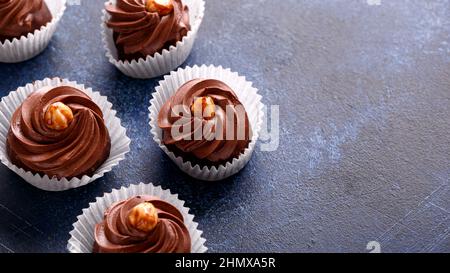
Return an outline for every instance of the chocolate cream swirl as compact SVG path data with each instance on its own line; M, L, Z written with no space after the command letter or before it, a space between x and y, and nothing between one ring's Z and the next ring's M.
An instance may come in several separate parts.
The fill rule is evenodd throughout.
M191 250L191 239L188 230L184 224L184 220L182 215L177 208L170 204L155 197L143 195L144 196L136 196L114 204L105 211L103 221L95 225L94 243L93 252L98 253L189 253ZM129 223L128 216L130 212L134 207L143 202L149 202L157 209L158 221L155 227L149 232L144 232L134 227Z
M101 109L83 92L75 88L67 86L53 87L44 87L32 93L21 105L12 116L10 129L7 138L7 153L12 163L21 168L34 173L45 174L50 177L65 178L81 177L85 175L92 175L99 166L109 157L111 144L109 133L105 125ZM47 108L55 102L61 102L68 106L73 112L73 120L66 129L59 131L51 129L46 125L44 116Z
M8 39L19 38L23 35L27 35L35 30L40 28L52 20L52 16L44 0L0 0L0 42L3 42Z
M189 19L189 8L179 0L172 0L173 6L173 11L166 15L161 16L156 12L151 12L146 9L146 0L117 0L116 4L107 3L104 8L112 16L105 24L113 30L114 38L118 51L119 59L130 61L134 59L145 58L170 47L180 41L188 32L191 29Z
M171 150L184 158L203 165L214 164L222 164L240 156L248 146L252 137L252 133L247 114L244 107L241 103L232 89L224 83L220 81L211 79L194 79L182 85L170 99L164 104L159 113L158 118L158 125L163 131L163 138L162 142ZM212 99L215 105L215 116L211 119L206 119L202 117L200 121L196 114L191 111L195 98L208 97ZM172 129L178 134L179 129L184 130L189 127L188 133L183 132L178 136L173 136ZM203 137L199 139L196 130L203 129ZM227 130L233 130L233 135L231 137L227 136ZM227 118L227 111L231 111L233 119ZM217 135L212 139L208 137L209 132ZM180 114L176 106L180 106L183 110ZM201 127L197 125L201 123Z

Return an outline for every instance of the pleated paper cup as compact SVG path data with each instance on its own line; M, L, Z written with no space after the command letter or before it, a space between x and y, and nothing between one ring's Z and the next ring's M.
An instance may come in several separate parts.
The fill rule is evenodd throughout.
M194 215L189 214L189 208L184 206L184 201L178 199L178 194L173 194L168 190L164 190L159 186L156 187L151 184L140 183L140 184L123 187L119 189L114 189L111 193L107 193L102 197L98 197L95 202L89 204L88 208L83 209L82 214L77 217L77 221L73 225L73 229L70 233L71 237L68 242L67 247L68 251L72 253L92 253L94 242L94 235L95 225L103 221L105 211L113 204L138 195L148 195L156 197L173 205L180 211L184 219L184 223L189 232L191 240L191 253L204 253L208 250L205 244L206 240L201 236L203 232L198 229L198 223L194 222Z
M151 100L149 109L150 125L154 140L159 146L173 161L183 172L197 179L207 181L219 181L238 173L250 160L260 133L264 116L262 98L258 93L257 89L253 87L251 82L247 81L245 77L240 76L229 69L223 69L220 65L219 67L202 65L204 66L187 67L184 69L179 68L176 72L172 72L161 81L156 89ZM246 110L253 133L251 141L249 145L239 157L219 166L203 166L203 167L179 156L177 156L162 143L162 131L158 124L158 115L160 110L167 100L185 83L193 79L199 78L206 79L217 79L227 84L234 91Z
M50 22L33 32L19 38L20 39L15 38L12 40L7 40L0 44L0 62L7 63L16 63L28 60L40 54L48 45L66 8L66 0L45 0L45 1L51 13L53 18Z
M62 191L82 186L92 182L101 177L124 159L126 154L130 151L130 140L126 134L126 129L121 125L121 121L116 115L116 111L112 109L112 104L108 101L106 96L101 96L100 92L95 92L90 88L86 88L82 85L73 82L66 79L54 78L46 78L46 79L32 83L13 91L7 96L2 98L0 105L0 161L30 184L40 189L48 191ZM95 172L91 177L86 175L81 178L73 178L69 180L67 178L57 179L56 177L51 178L46 175L43 176L39 174L24 170L11 163L6 152L7 135L10 127L10 122L13 114L26 98L33 92L45 86L51 86L55 87L62 86L71 86L83 91L99 106L103 113L105 124L109 132L111 140L111 150L108 158Z
M177 42L175 46L170 46L169 50L165 49L161 53L157 53L153 56L147 56L146 59L141 58L140 60L126 61L119 60L116 46L113 39L113 30L107 27L105 22L110 19L110 15L103 9L102 26L102 31L103 41L106 52L106 56L113 65L123 73L129 77L141 79L149 79L163 75L175 69L185 62L189 55L193 47L198 31L203 19L205 8L205 4L204 0L183 0L183 3L189 7L189 12L191 29L181 41ZM107 2L115 4L117 0L111 0Z

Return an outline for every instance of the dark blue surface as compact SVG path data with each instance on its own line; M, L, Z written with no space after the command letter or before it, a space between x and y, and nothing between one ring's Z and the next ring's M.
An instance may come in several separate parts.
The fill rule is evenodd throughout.
M50 45L42 55L23 64L0 64L0 96L6 96L8 92L35 80L57 76L83 83L108 96L132 139L131 152L126 159L103 178L85 187L60 193L50 193L33 188L4 166L0 166L0 252L64 252L72 225L81 210L103 193L130 183L151 182L178 193L196 216L211 252L351 252L366 252L367 242L374 240L380 242L382 252L450 252L450 2L446 0L426 1L381 0L381 5L369 5L367 0L341 1L207 0L206 15L193 51L185 65L213 64L231 68L251 80L263 96L263 103L280 105L281 119L280 146L276 152L261 152L258 147L251 161L241 173L223 182L209 183L195 181L182 173L152 140L148 123L148 104L155 86L161 78L143 81L126 78L105 59L100 32L101 0L81 0L81 6L69 6Z

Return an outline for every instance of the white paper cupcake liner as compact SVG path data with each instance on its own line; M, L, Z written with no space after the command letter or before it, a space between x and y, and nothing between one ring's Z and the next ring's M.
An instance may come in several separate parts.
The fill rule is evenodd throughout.
M14 63L26 61L40 54L48 45L66 8L66 0L45 0L46 3L53 17L53 19L46 25L25 36L20 37L19 39L15 38L11 41L7 39L4 43L0 43L0 62L7 63Z
M191 239L191 253L204 253L208 250L205 244L206 240L201 236L203 232L198 229L198 223L194 222L194 215L189 214L189 208L183 206L185 202L178 199L178 194L173 194L168 190L163 190L160 186L156 187L151 184L146 184L140 183L140 184L113 190L111 193L107 193L102 197L98 197L95 202L89 204L88 208L83 209L82 214L77 217L78 220L73 224L73 229L70 233L71 237L68 242L67 247L68 251L72 253L91 253L93 248L94 240L94 231L95 225L103 220L104 216L104 211L114 203L124 200L137 195L149 195L157 197L175 206L182 214L184 219L184 223L189 231Z
M54 78L47 78L41 81L36 81L32 84L28 84L24 87L20 87L16 91L12 91L8 96L2 98L0 105L0 158L1 162L24 179L26 181L32 185L43 190L50 191L62 191L83 186L101 177L108 172L121 161L130 150L130 140L126 134L126 129L121 125L121 121L116 115L116 111L112 109L112 104L108 101L106 96L101 96L100 92L93 92L91 88L86 88L82 85L70 81L66 79ZM42 176L20 168L11 163L6 152L6 142L12 116L16 110L31 93L45 86L52 86L56 87L62 85L74 87L86 93L99 106L103 113L106 127L108 129L111 140L111 150L110 155L106 161L98 168L92 176L85 175L81 179L77 178L73 178L69 180L65 178L60 179L54 178L50 178L46 175Z
M165 74L173 70L185 62L191 51L204 15L205 8L205 4L204 0L183 0L183 3L189 7L189 13L190 17L191 29L185 37L174 46L170 46L169 50L165 49L161 53L157 53L153 56L149 56L145 59L133 60L132 62L119 60L116 46L113 39L113 31L106 26L105 22L110 19L110 15L103 9L102 26L102 33L104 46L106 50L106 56L109 60L109 62L115 65L121 72L130 77L141 79L147 79L157 77ZM107 2L116 3L116 0L111 0Z
M215 181L222 180L239 172L250 160L260 133L264 116L263 105L261 101L262 97L257 93L257 89L253 87L251 82L246 81L245 77L239 76L238 73L232 72L228 69L223 69L220 65L219 67L202 65L201 67L196 66L192 67L181 68L167 76L160 82L150 102L149 113L151 131L155 141L160 147L175 163L180 169L189 175L197 179L208 181ZM162 131L158 126L158 113L164 104L177 90L182 85L188 81L196 78L213 79L219 80L227 84L237 94L238 98L246 109L253 134L249 147L238 157L227 163L218 167L214 166L205 166L202 168L198 165L186 160L170 151L162 142Z

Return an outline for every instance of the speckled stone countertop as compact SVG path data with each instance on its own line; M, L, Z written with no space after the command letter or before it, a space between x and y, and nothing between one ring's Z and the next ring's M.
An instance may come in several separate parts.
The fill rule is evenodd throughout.
M0 252L64 252L72 225L83 208L105 192L131 183L150 182L170 189L186 201L204 233L210 252L365 252L369 241L379 241L382 252L450 252L450 2L446 0L425 1L375 0L332 1L264 0L255 1L229 0L207 0L206 15L191 56L184 65L207 64L221 65L245 75L258 88L266 105L280 105L280 146L275 152L262 152L259 144L250 163L237 175L217 184L195 181L181 172L152 140L148 123L148 108L151 94L161 78L150 80L133 80L123 75L107 62L101 42L100 23L103 0L80 0L81 5L68 7L56 34L45 52L32 60L19 64L0 64L0 95L4 96L18 87L35 80L57 76L83 83L108 96L132 139L131 151L126 160L103 178L85 187L60 193L50 193L33 188L4 166L0 166Z

